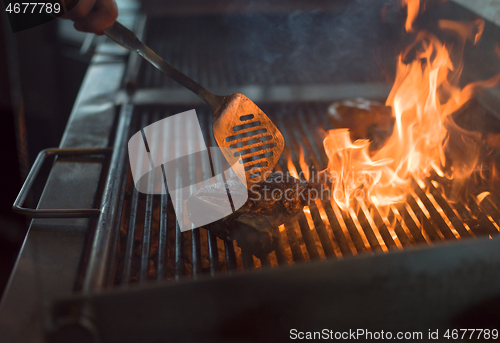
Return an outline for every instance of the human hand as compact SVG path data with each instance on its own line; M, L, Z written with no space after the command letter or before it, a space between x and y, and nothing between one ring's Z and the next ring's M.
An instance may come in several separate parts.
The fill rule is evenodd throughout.
M74 21L74 28L79 31L95 33L101 35L102 31L112 26L116 20L118 13L118 9L114 0L78 0L77 4L72 7L72 3L76 0L63 0L67 8L71 8L63 17Z

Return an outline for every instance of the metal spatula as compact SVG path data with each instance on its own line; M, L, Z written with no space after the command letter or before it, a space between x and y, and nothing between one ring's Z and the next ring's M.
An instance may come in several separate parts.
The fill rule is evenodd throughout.
M284 148L284 138L279 130L262 110L243 94L237 93L226 96L216 96L185 75L167 63L147 46L138 39L134 33L116 21L112 27L104 31L106 35L123 47L136 52L154 66L171 78L201 97L211 108L213 115L213 134L227 161L233 166L241 156L245 172L245 176L237 175L241 178L246 176L246 180L254 182L263 182L272 171L277 162Z

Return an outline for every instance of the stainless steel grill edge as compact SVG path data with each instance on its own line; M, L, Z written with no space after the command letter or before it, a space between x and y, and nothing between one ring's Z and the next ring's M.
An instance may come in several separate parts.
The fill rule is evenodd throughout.
M416 183L407 203L392 210L397 226L388 225L380 214L361 207L360 212L344 213L328 204L311 205L309 215L304 214L278 234L281 242L269 258L256 259L230 242L222 242L202 229L183 234L176 227L168 196L145 196L135 192L128 173L125 141L138 129L165 116L196 108L208 142L211 136L207 109L189 94L171 85L150 69L109 42L103 42L88 71L60 148L115 148L110 162L57 158L38 208L99 208L103 211L98 219L34 219L0 307L0 329L7 341L26 342L57 341L75 337L91 342L228 341L281 341L287 339L291 328L306 331L328 329L411 330L444 329L454 326L473 307L493 301L499 297L500 269L497 192L472 208L448 204L429 183L431 198ZM309 166L319 171L325 164L320 135L314 130L329 127L323 112L329 101L351 97L383 98L388 90L380 80L370 83L312 84L301 79L302 74L281 84L270 77L257 81L265 86L245 85L240 80L210 79L202 69L187 62L187 73L212 82L212 86L222 94L235 85L261 105L283 131L292 160L297 169L299 145L305 150ZM286 121L285 113L293 112L300 126L299 130ZM277 169L288 170L285 154ZM144 32L144 22L138 19L136 32ZM235 69L234 75L247 75L251 68L242 71Z

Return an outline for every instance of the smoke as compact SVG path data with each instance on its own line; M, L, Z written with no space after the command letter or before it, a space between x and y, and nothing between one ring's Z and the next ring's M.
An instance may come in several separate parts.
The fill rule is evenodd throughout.
M235 12L224 17L223 21L227 34L237 43L227 48L232 57L241 59L244 68L253 68L256 72L266 75L262 80L254 80L262 84L297 83L327 83L381 81L385 80L380 70L380 66L375 55L381 47L386 47L395 57L396 51L387 46L399 36L394 33L402 31L404 19L401 15L396 1L378 0L332 1L333 8L319 8L304 10L272 7L270 3L266 5L261 1L253 1L233 1L225 8L229 12ZM389 63L395 67L395 58L391 58Z

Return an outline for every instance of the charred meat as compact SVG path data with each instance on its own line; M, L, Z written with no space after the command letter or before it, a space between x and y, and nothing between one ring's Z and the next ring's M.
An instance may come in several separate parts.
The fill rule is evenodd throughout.
M395 120L391 112L391 108L386 106L381 103L361 98L349 99L332 103L328 109L328 116L333 125L337 128L348 128L350 133L350 137L352 141L359 139L370 139L370 151L375 151L381 148L392 133Z
M237 195L238 192L247 192L248 198L245 204L230 215L204 226L218 237L227 241L236 240L239 247L259 257L264 256L274 250L274 233L278 232L277 227L289 221L301 211L303 207L309 204L310 188L308 182L299 180L286 173L278 173L274 172L262 183L250 184L247 189L235 176L227 181L232 195ZM220 208L223 199L227 199L227 192L225 183L218 183L200 188L187 199L187 208L191 221L197 217L192 214L202 210L206 211L207 206L215 214Z

